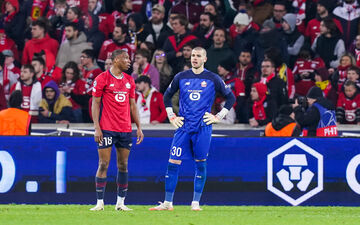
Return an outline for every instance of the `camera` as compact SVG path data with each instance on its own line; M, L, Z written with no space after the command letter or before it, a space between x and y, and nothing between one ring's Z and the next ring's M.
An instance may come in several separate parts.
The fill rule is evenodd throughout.
M304 96L298 96L292 99L289 99L289 103L291 104L295 104L295 100L297 100L300 107L304 108L305 110L308 106L307 98Z

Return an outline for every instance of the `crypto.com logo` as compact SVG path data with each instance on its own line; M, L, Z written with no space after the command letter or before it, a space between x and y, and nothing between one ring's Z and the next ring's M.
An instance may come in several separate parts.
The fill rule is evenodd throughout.
M271 153L267 157L268 164L267 165L267 189L294 206L298 205L315 195L323 190L323 156L311 148L296 139L294 139ZM280 165L282 169L274 171L274 157L281 157L282 165ZM308 168L308 163L311 158L317 161L316 163L317 171L312 171ZM284 191L280 190L274 184L274 174L276 175ZM292 190L300 191L300 193L304 192L305 193L295 198L289 195ZM316 187L311 188L308 190L311 182L315 182L317 183ZM317 181L312 179L317 173ZM279 165L275 166L279 168Z

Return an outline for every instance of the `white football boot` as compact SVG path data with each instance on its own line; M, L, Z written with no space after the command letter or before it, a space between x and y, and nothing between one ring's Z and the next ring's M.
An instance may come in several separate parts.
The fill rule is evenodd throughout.
M191 210L194 211L200 211L203 209L201 209L198 201L192 201L191 206Z
M100 211L104 210L104 204L103 200L98 200L96 206L90 209L90 211Z
M173 207L172 202L165 201L162 203L163 202L159 202L159 205L155 207L148 209L151 211L172 211L173 209Z

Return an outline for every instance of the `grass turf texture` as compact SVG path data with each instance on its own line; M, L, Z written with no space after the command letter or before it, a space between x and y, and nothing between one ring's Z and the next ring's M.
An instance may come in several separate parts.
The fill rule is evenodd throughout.
M115 211L113 205L107 205L104 211L93 212L88 210L93 206L87 205L0 205L0 224L80 224L90 224L103 225L107 224L140 225L144 224L149 225L211 225L216 224L227 225L231 224L258 225L290 225L313 225L317 224L326 225L333 225L346 224L353 225L360 224L360 208L352 207L277 207L255 206L202 206L203 211L194 212L190 210L190 206L175 206L173 211L148 211L149 206L128 206L134 210L132 212Z

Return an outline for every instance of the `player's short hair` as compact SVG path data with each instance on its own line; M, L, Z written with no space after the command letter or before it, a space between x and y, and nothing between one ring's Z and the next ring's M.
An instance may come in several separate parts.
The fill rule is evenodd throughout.
M118 50L113 51L111 56L111 60L114 61L116 57L125 53L126 53L126 51L121 49L116 49Z
M148 50L144 49L138 49L137 51L136 49L135 55L141 55L141 56L146 58L148 63L149 62L151 61L151 54Z
M32 62L35 61L39 62L41 65L45 67L46 65L45 60L41 57L33 57Z
M81 52L84 54L93 61L94 61L95 57L95 54L93 49L86 49Z
M30 73L34 74L35 76L35 71L34 67L30 64L25 64L21 66L23 67L21 68L25 69L29 69Z
M206 57L207 55L207 54L206 50L202 47L198 46L198 47L193 48L193 52L194 50L197 51L202 51Z
M9 106L12 108L16 108L20 109L21 107L22 102L23 100L23 96L21 91L19 90L15 90L15 92L14 90L10 96L9 101Z

